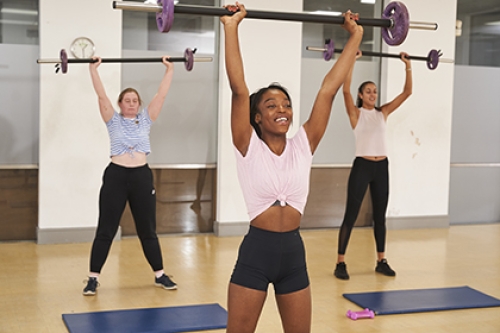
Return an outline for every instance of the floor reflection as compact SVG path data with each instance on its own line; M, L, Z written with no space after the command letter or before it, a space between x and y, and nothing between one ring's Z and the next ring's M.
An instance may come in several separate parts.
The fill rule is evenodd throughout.
M157 197L157 234L182 233L206 233L213 232L214 212L214 181L215 169L154 169L153 172L155 180L156 193ZM128 204L121 221L122 231L122 235L136 235L135 226Z

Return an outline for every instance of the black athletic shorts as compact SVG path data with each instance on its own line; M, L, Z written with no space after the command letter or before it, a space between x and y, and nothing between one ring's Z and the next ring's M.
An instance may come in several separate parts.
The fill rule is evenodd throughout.
M274 232L265 230L250 226L249 231L243 240L240 246L237 261L231 277L231 282L245 287L258 290L267 291L269 283L273 283L276 294L286 294L304 289L309 286L309 281L305 258L305 248L300 234L299 229L288 232Z

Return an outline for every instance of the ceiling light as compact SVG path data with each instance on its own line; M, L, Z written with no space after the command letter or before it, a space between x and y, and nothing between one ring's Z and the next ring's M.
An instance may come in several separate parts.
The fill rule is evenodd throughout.
M2 8L0 11L0 13L5 14L12 14L25 15L36 16L38 15L38 11L36 10L23 9L9 8Z
M368 4L375 4L376 0L361 0L361 3Z
M20 25L35 26L37 26L39 22L31 21L11 20L0 19L0 24Z

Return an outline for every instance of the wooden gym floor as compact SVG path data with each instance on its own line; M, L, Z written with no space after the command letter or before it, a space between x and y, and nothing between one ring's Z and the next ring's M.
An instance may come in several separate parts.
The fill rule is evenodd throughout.
M154 286L152 274L144 258L137 238L131 237L114 243L100 280L101 285L96 296L87 298L81 294L87 271L90 243L49 245L38 245L33 242L14 242L0 243L0 332L68 332L62 320L62 314L107 310L219 303L226 309L226 290L241 237L216 238L211 234L189 236L161 236L161 244L167 273L173 276L179 287L177 291L167 291ZM342 293L355 292L468 286L500 299L500 224L454 226L444 229L393 230L388 232L388 260L397 273L395 279L374 273L375 261L373 236L371 228L354 228L346 260L351 277L350 281L341 281L333 277L338 229L302 231L306 247L313 296L313 317L312 332L382 332L386 333L449 332L500 332L500 308L470 309L410 314L377 316L373 319L351 320L345 317L346 310L360 310L357 306L342 297ZM267 333L281 332L281 325L273 295L272 286L256 332Z

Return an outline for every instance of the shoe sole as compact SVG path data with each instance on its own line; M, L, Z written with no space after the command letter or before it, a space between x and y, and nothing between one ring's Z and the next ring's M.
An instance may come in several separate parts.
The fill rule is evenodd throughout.
M388 274L384 272L376 270L377 273L387 276L392 277L396 276L395 272L394 274Z
M333 274L336 278L343 280L349 280L350 276L349 278L349 275L346 274L346 276L341 276L337 275L337 273L335 270Z
M167 290L176 290L177 288L177 286L176 285L171 287L167 287L161 284L159 284L155 283L155 286L160 287Z
M84 290L83 295L86 296L92 296L96 295L96 294L95 290L94 292L90 291L85 292Z

